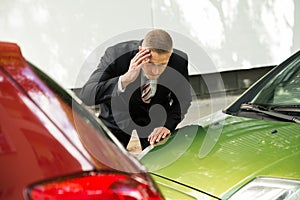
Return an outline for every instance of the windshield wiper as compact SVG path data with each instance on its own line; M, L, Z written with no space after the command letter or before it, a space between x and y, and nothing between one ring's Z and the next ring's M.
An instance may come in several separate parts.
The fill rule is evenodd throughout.
M300 119L296 118L296 117L280 113L273 111L268 110L267 108L261 105L251 104L242 104L240 108L241 110L252 111L264 114L269 116L274 117L288 121L294 122L296 123L300 123Z
M300 113L300 106L298 105L277 105L275 106L271 106L270 105L269 110L283 112L287 112Z

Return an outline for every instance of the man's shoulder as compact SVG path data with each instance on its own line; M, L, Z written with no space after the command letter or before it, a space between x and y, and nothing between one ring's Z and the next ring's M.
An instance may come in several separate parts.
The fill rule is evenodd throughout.
M126 41L118 43L108 48L110 50L118 52L122 52L124 53L138 50L139 44L140 46L140 41L138 40L129 40L131 41Z
M187 60L188 58L187 53L184 52L184 51L174 48L173 51L172 55L174 58Z
M183 74L188 74L188 55L184 51L177 49L174 48L168 64L169 66L170 67L178 71Z
M168 64L173 68L178 69L176 68L182 69L187 68L188 62L188 57L187 53L184 52L184 51L177 49L174 48Z
M123 63L124 62L128 61L128 59L131 59L138 51L138 46L140 45L140 41L136 40L132 40L130 41L126 41L118 43L108 47L105 52L105 56L108 57L115 59L121 59ZM123 60L126 59L125 61Z

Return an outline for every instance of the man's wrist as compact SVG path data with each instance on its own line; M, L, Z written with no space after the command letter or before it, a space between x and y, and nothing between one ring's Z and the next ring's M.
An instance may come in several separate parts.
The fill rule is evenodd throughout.
M126 87L125 88L122 84L122 80L120 76L119 78L118 83L118 91L120 92L124 92Z
M126 80L126 75L124 74L125 75L121 75L119 79L121 84L122 89L125 90L125 89L130 83L130 82Z

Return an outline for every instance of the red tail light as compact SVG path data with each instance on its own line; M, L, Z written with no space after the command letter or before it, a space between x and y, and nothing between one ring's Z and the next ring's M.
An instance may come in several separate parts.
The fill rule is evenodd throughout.
M102 200L161 200L163 199L160 194L156 189L151 189L148 184L141 181L137 177L136 179L126 174L118 173L90 173L88 174L82 175L75 177L71 177L52 181L35 185L31 187L27 190L27 194L30 200L36 200Z

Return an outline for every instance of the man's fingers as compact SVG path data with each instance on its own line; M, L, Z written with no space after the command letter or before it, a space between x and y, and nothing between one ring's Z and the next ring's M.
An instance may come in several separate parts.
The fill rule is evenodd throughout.
M149 141L151 145L155 143L157 135L156 137L156 135L152 135L149 139Z
M157 135L155 142L159 142L162 136L162 133L161 133Z
M133 58L133 59L131 60L136 61L143 55L147 52L145 49L144 50L140 50Z
M166 138L170 133L171 132L165 132L162 137L162 138Z
M163 127L159 127L161 128L155 128L148 138L148 142L149 140L150 144L154 144L155 142L159 142L161 139L166 137L166 136L170 134L170 132L167 128Z
M164 130L164 128L159 135L160 136L156 139L159 140L155 142L157 142L161 140L159 139L163 139L167 137L170 133L168 130Z
M147 58L150 57L151 54L149 50L148 49L144 49L140 51L136 54L132 60L134 64L139 65Z
M144 62L148 62L151 60L149 58L151 54L149 53L147 54L146 54L140 57L136 60L136 64L139 65L143 63Z
M153 129L155 130L149 135L148 140L150 143L150 144L154 144L155 140L156 142L157 134L157 129Z

